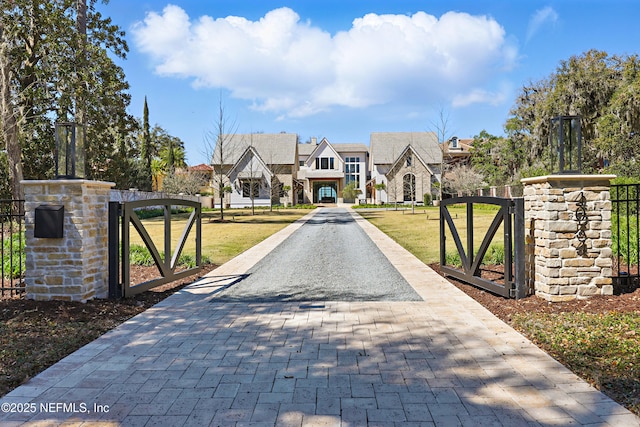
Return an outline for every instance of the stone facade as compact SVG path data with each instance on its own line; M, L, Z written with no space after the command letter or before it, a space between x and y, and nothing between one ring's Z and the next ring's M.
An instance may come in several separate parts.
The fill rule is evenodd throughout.
M552 302L561 301L598 295L611 295L613 291L612 280L611 220L610 181L616 176L608 175L551 175L524 179L525 229L528 256L526 269L533 274L535 294ZM578 232L580 228L583 232L581 240Z
M26 253L25 278L27 298L38 300L61 300L86 301L93 298L107 298L108 291L108 204L113 183L82 180L40 180L22 182L25 194L25 207ZM63 238L43 238L35 237L35 209L42 205L64 206Z

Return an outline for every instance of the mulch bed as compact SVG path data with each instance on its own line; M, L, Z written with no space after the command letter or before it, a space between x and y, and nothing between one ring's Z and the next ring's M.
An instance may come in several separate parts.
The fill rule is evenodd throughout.
M505 298L457 280L451 277L446 279L485 307L500 319L509 323L514 314L530 312L549 313L558 313L579 311L590 313L625 312L640 312L640 289L636 289L631 292L610 296L595 296L588 299L551 303L539 297L531 296L517 300ZM495 279L500 279L503 275L497 266L485 267L484 277ZM431 264L430 267L440 274L440 264Z

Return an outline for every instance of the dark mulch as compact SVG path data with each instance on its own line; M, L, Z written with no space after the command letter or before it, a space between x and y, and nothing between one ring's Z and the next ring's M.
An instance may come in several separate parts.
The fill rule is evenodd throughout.
M640 312L640 288L630 292L612 296L595 296L588 299L551 303L541 298L533 296L517 300L504 298L454 279L455 278L447 277L450 282L477 301L502 320L509 323L514 314L531 312L546 313L560 313L581 311L591 313L626 312ZM496 274L493 277L489 274L482 276L493 279L503 275L496 266L487 268L487 272L492 271ZM430 267L440 274L439 264L431 264Z

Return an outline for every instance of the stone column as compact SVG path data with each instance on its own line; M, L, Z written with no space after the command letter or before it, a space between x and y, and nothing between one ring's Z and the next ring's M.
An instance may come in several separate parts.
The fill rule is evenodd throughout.
M525 211L525 234L529 236L527 243L534 254L533 265L527 266L528 270L534 273L534 287L536 295L552 302L583 298L595 295L609 295L613 293L612 279L611 220L610 181L616 175L550 175L523 179ZM580 228L583 232L580 237L578 232Z
M27 298L38 300L51 300L86 301L93 298L107 298L108 291L108 204L113 183L75 179L67 180L48 180L22 181L25 194L25 229L26 247L25 278ZM63 227L63 236L59 238L47 238L35 237L35 211L38 206L64 206Z

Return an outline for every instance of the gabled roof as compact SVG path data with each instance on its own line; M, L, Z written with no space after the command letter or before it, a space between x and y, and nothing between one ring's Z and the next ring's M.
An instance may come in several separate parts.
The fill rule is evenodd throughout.
M416 151L411 145L408 145L398 157L389 169L389 172L394 171L395 168L401 165L404 161L406 155L409 151L414 155L417 160L421 162L426 169L427 169L433 176L434 172L424 160Z
M235 173L241 178L257 178L262 176L262 172L267 172L267 178L271 178L272 174L270 170L257 152L254 146L250 146L246 148L246 149L228 173L228 176L234 176ZM254 171L247 171L250 173L254 173L254 176L242 175L243 171L241 167L244 159L250 156L258 160L258 168Z
M283 164L294 165L298 164L297 153L298 138L297 134L286 133L272 134L255 134L245 134L223 135L222 138L223 144L224 164L231 165L237 163L240 158L244 153L247 147L252 146L266 164ZM212 164L220 164L220 151L219 144L216 144Z
M436 134L432 132L375 132L371 134L370 145L370 160L372 165L379 164L393 164L409 145L413 148L414 152L420 157L425 164L440 164L442 159L442 152L440 148Z
M321 149L322 146L327 146L335 153L336 157L340 157L338 153L332 144L325 138L323 138L320 143L317 144L314 149L309 155L309 158L314 158Z

